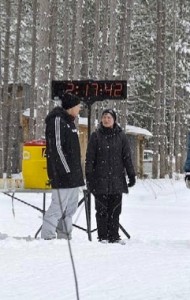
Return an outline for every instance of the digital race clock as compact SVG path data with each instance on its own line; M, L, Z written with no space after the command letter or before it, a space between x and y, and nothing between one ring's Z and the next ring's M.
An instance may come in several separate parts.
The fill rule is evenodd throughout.
M60 99L61 100L64 94L67 93L73 94L79 97L82 101L86 102L90 102L101 101L107 99L114 100L112 99L119 100L126 99L127 95L127 81L123 80L69 80L64 81L52 81L52 100Z

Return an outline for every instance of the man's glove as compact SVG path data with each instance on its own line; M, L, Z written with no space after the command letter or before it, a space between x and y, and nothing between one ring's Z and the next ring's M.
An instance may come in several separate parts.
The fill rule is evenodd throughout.
M131 187L135 185L136 181L135 177L133 177L129 178L128 188L129 187Z
M189 190L190 188L190 175L189 174L185 176L185 180L186 186Z

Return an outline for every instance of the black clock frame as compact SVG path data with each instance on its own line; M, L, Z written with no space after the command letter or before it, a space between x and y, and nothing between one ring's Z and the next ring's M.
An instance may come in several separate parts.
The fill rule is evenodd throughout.
M83 102L92 104L96 101L102 101L107 99L112 100L123 100L127 98L127 80L66 80L60 81L52 80L52 100L56 100L60 99L61 100L65 93L73 94L79 97Z

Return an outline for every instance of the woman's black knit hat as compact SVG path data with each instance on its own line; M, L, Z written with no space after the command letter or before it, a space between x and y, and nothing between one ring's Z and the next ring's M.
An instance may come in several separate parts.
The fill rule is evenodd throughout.
M109 114L107 113L111 114L114 120L115 123L116 121L116 114L114 110L112 109L105 109L104 111L103 109L102 116L105 114Z

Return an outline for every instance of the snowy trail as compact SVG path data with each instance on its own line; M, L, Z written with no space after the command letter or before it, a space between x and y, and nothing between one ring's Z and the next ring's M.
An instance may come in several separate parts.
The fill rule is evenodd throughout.
M184 181L157 180L139 181L136 186L130 190L130 195L124 197L123 204L123 209L120 222L131 235L130 241L121 233L122 237L127 239L127 244L123 246L116 244L99 244L96 239L96 232L92 234L93 241L89 242L86 233L75 228L73 232L73 239L71 243L78 280L80 300L186 300L190 300L190 191L184 186ZM60 240L47 241L39 240L28 242L24 240L15 240L11 236L24 236L33 235L41 224L41 213L15 201L15 220L11 210L11 201L5 196L0 193L0 280L1 284L0 299L5 300L11 299L16 300L76 300L74 279L69 254L67 242ZM36 196L29 194L26 199L35 205L41 205L40 195ZM84 210L73 218L81 225L85 225ZM92 207L92 227L95 227L94 212Z

